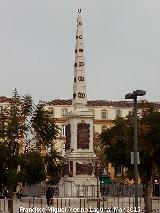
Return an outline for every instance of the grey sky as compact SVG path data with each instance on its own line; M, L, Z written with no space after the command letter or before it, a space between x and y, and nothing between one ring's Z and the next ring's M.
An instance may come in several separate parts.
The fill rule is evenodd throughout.
M124 100L124 94L135 89L145 89L147 92L146 98L155 101L160 101L159 83L160 75L160 27L159 23L160 17L160 0L154 0L71 0L0 0L0 95L10 96L14 88L17 88L21 94L31 93L35 100L49 100L57 98L72 98L72 87L75 39L77 8L82 8L83 12L84 32L85 50L88 93L88 99Z

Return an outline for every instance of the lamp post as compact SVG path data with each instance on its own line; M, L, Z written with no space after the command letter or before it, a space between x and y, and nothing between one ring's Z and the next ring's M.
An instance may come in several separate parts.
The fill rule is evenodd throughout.
M125 95L125 99L133 99L134 101L134 177L135 193L135 210L138 211L138 160L137 155L138 157L137 146L137 97L140 96L144 96L146 93L146 91L142 90L135 90L137 91L133 91L133 93L129 93Z

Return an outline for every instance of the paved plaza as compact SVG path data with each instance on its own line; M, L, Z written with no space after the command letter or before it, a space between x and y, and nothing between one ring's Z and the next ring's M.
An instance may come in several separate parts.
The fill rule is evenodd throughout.
M117 197L111 198L107 197L109 198L100 198L100 208L98 211L97 206L97 199L79 198L54 198L53 200L53 204L48 208L45 198L23 198L20 200L14 199L13 205L14 207L14 213L25 212L56 212L54 213L62 212L60 213L67 212L72 212L70 213L77 212L134 212L133 205L134 199L132 198L121 198ZM160 200L159 198L156 198L152 199L152 206L153 212L155 212L160 213ZM8 205L8 200L6 199L4 200L0 200L0 212L3 213L7 213L9 212ZM139 198L139 212L143 212L144 207L144 203L143 198Z

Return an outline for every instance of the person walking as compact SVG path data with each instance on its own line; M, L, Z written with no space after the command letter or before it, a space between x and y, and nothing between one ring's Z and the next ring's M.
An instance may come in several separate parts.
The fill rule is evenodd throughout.
M48 187L46 191L46 192L47 205L50 206L51 204L51 200L53 196L53 195L51 187Z

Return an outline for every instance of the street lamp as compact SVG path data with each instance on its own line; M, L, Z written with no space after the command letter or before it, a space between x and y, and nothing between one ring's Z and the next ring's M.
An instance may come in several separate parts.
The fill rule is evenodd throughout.
M138 157L137 148L137 97L140 96L144 96L146 93L146 91L142 90L135 90L137 91L133 91L133 93L129 93L125 95L125 99L133 99L134 101L134 176L135 192L135 207L136 209L134 210L138 211L138 160L137 155Z

